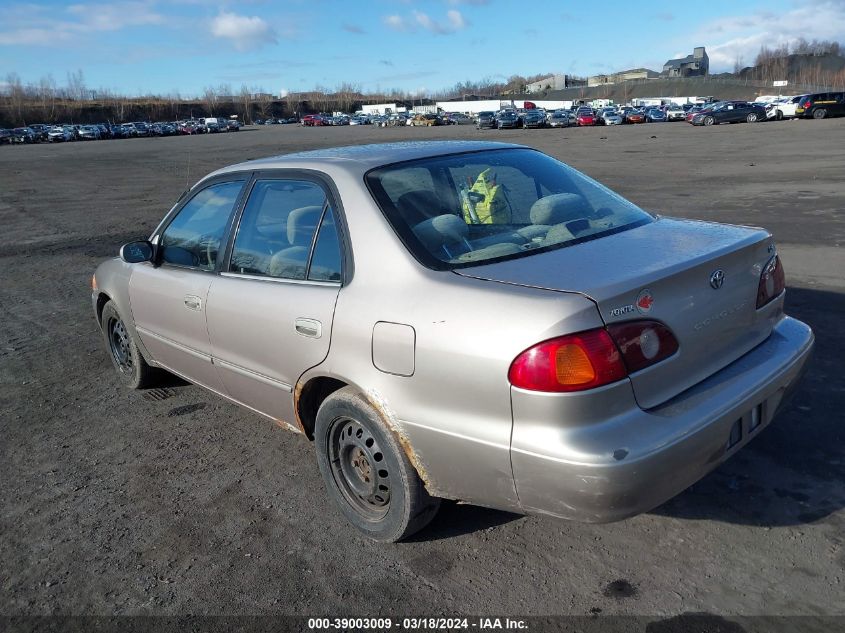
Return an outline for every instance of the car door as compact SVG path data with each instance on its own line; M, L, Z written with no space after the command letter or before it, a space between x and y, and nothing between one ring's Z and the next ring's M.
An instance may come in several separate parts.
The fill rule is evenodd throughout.
M153 238L157 245L155 262L136 265L130 279L129 290L131 309L138 334L155 361L178 375L218 392L225 393L222 382L213 365L206 321L206 307L208 291L215 274L227 231L246 179L210 183L199 189L166 220Z
M208 328L215 365L228 394L243 404L290 426L295 422L292 393L294 385L305 370L322 362L328 353L335 305L342 281L341 234L335 205L325 183L311 177L259 177L255 180L241 214L232 241L226 269L211 285L207 308Z

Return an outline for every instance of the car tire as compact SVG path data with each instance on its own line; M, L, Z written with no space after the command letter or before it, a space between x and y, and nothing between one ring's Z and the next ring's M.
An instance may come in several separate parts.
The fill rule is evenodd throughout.
M746 118L747 123L752 123L757 122L758 118L757 114L753 113L749 113Z
M811 116L815 119L822 119L826 118L827 114L827 113L826 109L822 108L817 108L819 109L814 110Z
M775 118L779 121L783 119L783 115L782 111L778 110L777 110Z
M125 386L131 389L141 389L151 386L155 380L156 370L148 365L128 330L124 321L112 301L108 301L103 308L101 319L101 328L103 336L109 355L121 381Z
M713 116L708 116L704 118L703 124L706 126L710 126L715 124L715 120Z
M322 404L317 412L314 435L318 464L329 495L346 519L359 531L373 540L381 542L396 542L406 538L423 528L433 519L440 505L440 499L429 495L420 477L394 434L386 427L379 414L364 396L351 387L346 387L330 395Z

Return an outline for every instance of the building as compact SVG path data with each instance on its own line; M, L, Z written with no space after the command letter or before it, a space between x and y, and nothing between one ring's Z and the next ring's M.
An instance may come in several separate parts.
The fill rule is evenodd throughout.
M531 94L551 90L561 90L572 87L580 86L584 85L584 80L576 78L570 75L562 74L552 74L525 85L525 94Z
M626 81L650 79L654 79L660 76L658 72L643 68L637 68L610 74L597 75L588 78L587 83L587 87L592 87L620 83Z
M665 77L679 77L706 76L709 72L709 60L704 47L695 47L692 55L681 58L668 60L664 65L661 75Z

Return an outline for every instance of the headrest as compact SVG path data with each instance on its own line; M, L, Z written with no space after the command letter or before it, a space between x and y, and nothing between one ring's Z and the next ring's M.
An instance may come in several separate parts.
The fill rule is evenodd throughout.
M413 227L413 232L423 243L430 252L438 251L444 245L460 242L468 236L468 227L463 220L454 215L447 214L435 217L420 223Z
M293 279L304 279L309 250L306 246L295 246L283 250L273 255L270 259L267 271L269 276Z
M314 205L291 210L287 220L287 238L289 243L293 246L303 246L310 245L311 240L322 212L322 207Z
M553 225L588 216L589 212L585 199L581 195L570 193L562 193L546 196L539 199L532 205L529 214L532 223L542 225Z

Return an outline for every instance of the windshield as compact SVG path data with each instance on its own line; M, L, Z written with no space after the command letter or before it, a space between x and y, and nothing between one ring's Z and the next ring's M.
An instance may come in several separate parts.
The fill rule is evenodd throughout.
M519 148L476 152L437 157L391 165L373 170L366 175L366 182L390 224L417 260L433 269L446 270L522 256L538 250L545 251L594 239L651 222L652 216L581 173L540 152Z

